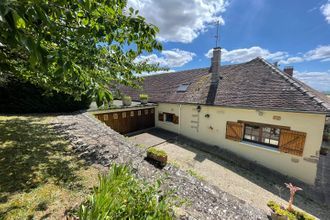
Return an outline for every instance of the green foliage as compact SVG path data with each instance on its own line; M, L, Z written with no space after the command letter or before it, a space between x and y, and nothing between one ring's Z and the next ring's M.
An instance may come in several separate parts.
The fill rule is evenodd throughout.
M146 94L140 94L139 97L140 100L148 100L148 95Z
M195 171L190 169L188 169L187 172L188 174L200 180L201 180L205 179Z
M99 187L95 188L93 194L85 205L81 205L78 215L80 220L109 219L174 219L172 208L174 204L174 198L170 193L159 195L160 180L155 184L151 185L143 181L136 178L129 167L120 165L113 165L109 171L108 175L99 176Z
M154 154L154 155L162 157L166 157L167 155L167 153L165 151L157 149L158 148L152 147L148 149L147 152L148 153Z
M273 201L269 201L267 204L275 213L279 215L286 216L291 220L315 220L315 218L304 212L299 211L295 210L291 211L288 210L283 207L280 206L280 205Z
M0 113L27 113L50 112L70 112L84 109L88 108L91 102L91 98L83 94L78 101L70 95L55 91L47 91L32 84L28 82L22 82L19 80L12 77L5 83L0 85Z
M137 74L144 72L156 71L160 69L158 65L149 65L146 61L136 62L136 58L143 53L162 49L161 45L156 39L158 28L148 23L132 8L127 9L127 0L69 0L65 1L61 0L0 0L0 79L6 75L10 74L28 81L46 90L61 92L72 95L76 98L86 95L92 94L99 106L113 99L113 94L108 90L115 91L118 85L135 86L136 82L140 80Z
M132 101L132 98L129 96L124 96L123 95L122 100L126 100L130 102Z

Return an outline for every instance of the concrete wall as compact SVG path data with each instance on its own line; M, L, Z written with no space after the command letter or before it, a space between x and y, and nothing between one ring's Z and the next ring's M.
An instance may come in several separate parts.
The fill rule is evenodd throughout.
M196 105L184 104L185 105L160 103L155 112L156 120L156 126L170 131L175 132L196 140L221 147L231 151L245 158L282 173L299 179L309 184L314 184L317 168L317 160L322 140L323 131L325 120L325 115L315 114L268 111L260 111L244 109L228 108L212 106L201 106L201 112L196 111ZM276 149L268 147L263 147L252 143L231 141L225 138L226 126L226 121L236 121L241 120L262 123L284 126L288 126L292 130L299 131L307 133L303 156L301 157L280 152ZM166 112L173 113L179 116L179 125L168 122L164 122L158 121L158 112ZM275 120L272 116L279 116ZM204 116L209 113L209 118Z

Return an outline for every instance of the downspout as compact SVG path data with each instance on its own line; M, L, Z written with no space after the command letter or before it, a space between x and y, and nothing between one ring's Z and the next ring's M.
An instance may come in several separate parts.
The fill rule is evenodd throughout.
M179 107L179 122L178 131L178 135L180 135L181 131L181 110L182 104L180 104Z

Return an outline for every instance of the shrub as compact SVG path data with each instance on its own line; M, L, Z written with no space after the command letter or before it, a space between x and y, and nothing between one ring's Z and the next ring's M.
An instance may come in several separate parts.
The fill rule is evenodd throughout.
M148 184L145 182L136 178L129 167L123 166L113 165L108 174L99 176L99 186L94 189L94 193L86 203L80 207L78 214L80 220L109 219L173 219L174 216L172 208L175 200L173 194L168 192L161 195L159 194L160 190L160 183L159 179L155 184Z
M123 100L131 101L132 100L130 96L123 96L122 99Z
M165 151L157 149L157 148L152 147L148 149L147 152L148 153L150 153L160 157L166 157L167 155L167 153Z
M6 82L0 83L0 113L29 113L52 112L70 112L84 109L88 109L91 102L91 98L86 95L82 95L80 100L75 100L72 96L54 91L51 91L52 94L45 95L45 90L28 82L23 82L22 80L12 77L10 77Z
M293 209L290 211L286 209L285 208L280 206L280 205L273 201L269 201L267 204L273 211L274 212L279 215L286 216L291 220L315 220L315 218L308 214L304 212L298 211Z
M140 94L139 96L140 100L148 100L148 95L146 94Z

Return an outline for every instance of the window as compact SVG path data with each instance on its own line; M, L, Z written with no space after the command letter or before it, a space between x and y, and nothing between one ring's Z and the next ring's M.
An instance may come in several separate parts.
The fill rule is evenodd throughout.
M168 122L173 122L174 114L169 113L165 113L165 121Z
M177 92L186 92L190 84L188 83L183 83L185 84L180 84L178 88L177 87Z
M264 144L275 147L278 147L279 143L280 131L281 129L278 127L266 125L258 124L251 124L245 123L244 126L244 134L243 138L244 140L258 143Z

